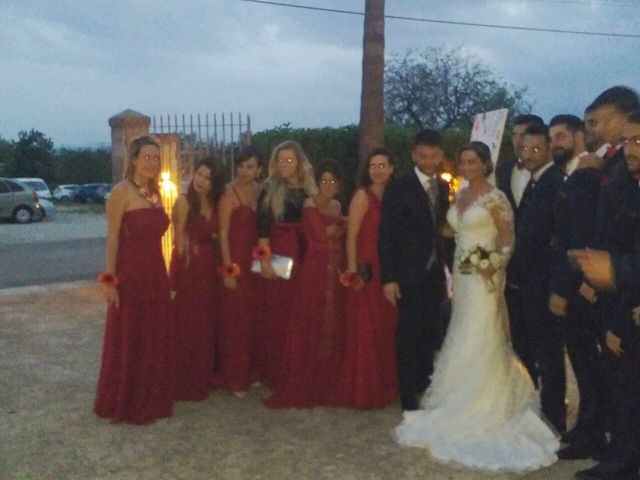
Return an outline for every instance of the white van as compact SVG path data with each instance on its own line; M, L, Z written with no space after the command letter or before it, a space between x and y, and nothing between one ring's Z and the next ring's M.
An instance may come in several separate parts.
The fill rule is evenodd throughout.
M45 181L40 178L28 178L14 178L11 179L27 187L36 192L39 197L42 198L51 199L52 197L51 191Z

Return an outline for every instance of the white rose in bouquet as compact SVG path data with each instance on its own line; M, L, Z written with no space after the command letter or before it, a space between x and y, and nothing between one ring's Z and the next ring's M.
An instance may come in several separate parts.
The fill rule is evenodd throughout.
M480 263L480 259L479 255L474 253L469 258L471 265L476 266Z
M499 272L495 272L492 277L492 283L497 286L500 281L500 276Z
M503 256L495 252L492 252L489 256L489 260L491 264L494 268L498 268L502 266L504 260Z
M479 263L479 268L482 270L486 270L491 264L489 260L487 259L482 259Z

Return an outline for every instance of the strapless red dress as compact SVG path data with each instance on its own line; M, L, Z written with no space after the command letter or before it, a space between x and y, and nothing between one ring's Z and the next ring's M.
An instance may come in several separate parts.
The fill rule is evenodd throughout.
M111 305L108 309L101 366L94 408L96 414L113 420L141 424L171 415L174 398L174 322L171 314L169 282L162 253L161 239L170 222L162 208L144 208L124 212L121 224L116 269L118 280L119 307Z

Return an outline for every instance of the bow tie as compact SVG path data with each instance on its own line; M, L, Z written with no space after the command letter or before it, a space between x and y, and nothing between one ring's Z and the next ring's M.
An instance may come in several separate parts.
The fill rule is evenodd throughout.
M606 160L610 160L612 158L617 154L618 150L619 149L615 146L610 146L606 151L604 155L604 159Z
M516 166L518 170L523 170L525 167L524 162L520 159L518 159L516 163Z

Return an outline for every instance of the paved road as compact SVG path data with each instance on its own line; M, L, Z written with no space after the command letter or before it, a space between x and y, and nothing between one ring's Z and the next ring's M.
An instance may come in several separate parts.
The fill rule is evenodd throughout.
M42 285L51 283L93 279L104 269L104 238L89 238L33 243L24 243L12 245L0 245L0 288L18 287L32 285Z

